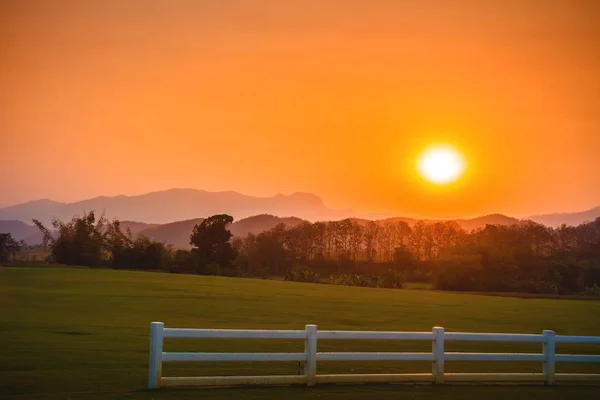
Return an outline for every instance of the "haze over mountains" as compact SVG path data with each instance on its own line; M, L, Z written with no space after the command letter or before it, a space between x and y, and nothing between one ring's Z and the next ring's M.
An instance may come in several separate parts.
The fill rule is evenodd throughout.
M33 201L0 209L0 232L9 232L18 240L24 240L29 244L41 243L41 234L32 223L33 217L48 225L53 217L66 221L87 211L104 212L107 218L121 220L123 229L130 229L134 236L139 234L183 248L189 247L189 236L195 224L199 224L205 216L224 213L234 216L235 221L230 228L234 236L245 236L250 232L256 234L272 228L280 222L292 227L305 220L313 222L319 220L337 220L345 218L353 218L363 222L376 219L382 221L402 220L411 225L420 220L415 218L397 217L383 219L372 216L362 216L350 210L329 209L317 195L302 193L264 197L253 197L234 192L213 192L189 189L171 189L137 196L98 197L72 203L63 203L45 199ZM528 218L548 226L576 225L593 220L600 216L600 206L583 212L539 215ZM487 224L506 225L519 224L521 220L499 214L492 214L475 218L454 220L467 231L483 227Z
M62 220L70 219L73 215L80 215L84 212L93 210L100 213L104 211L107 218L161 224L225 213L231 215L236 220L259 214L270 214L280 216L294 216L311 221L322 220L333 220L358 216L352 210L336 210L326 207L321 198L312 194L304 193L296 193L289 195L278 194L270 197L254 197L231 191L221 192L212 192L190 189L172 189L135 196L98 197L71 203L61 203L46 199L33 201L0 209L0 220L18 220L30 223L33 217L48 224L54 216Z
M559 213L536 215L529 217L529 219L547 226L557 227L563 224L574 226L593 221L600 216L600 206L591 209L579 212L563 213Z

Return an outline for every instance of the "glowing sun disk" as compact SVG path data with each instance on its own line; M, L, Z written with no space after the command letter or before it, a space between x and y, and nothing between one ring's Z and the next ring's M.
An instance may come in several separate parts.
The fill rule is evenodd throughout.
M427 149L421 153L417 161L417 171L423 178L432 183L439 184L447 184L456 181L464 171L464 161L459 152L451 147L445 146L435 146Z

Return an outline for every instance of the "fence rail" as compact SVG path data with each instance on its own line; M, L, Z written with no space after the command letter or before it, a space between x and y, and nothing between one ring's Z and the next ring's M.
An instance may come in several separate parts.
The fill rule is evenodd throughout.
M524 334L445 332L442 327L434 327L432 332L337 331L328 330L318 331L316 325L306 325L305 330L244 330L222 329L189 329L165 328L163 322L152 322L150 332L150 354L148 384L149 388L177 386L215 386L304 384L311 386L321 383L414 382L431 382L437 384L448 382L544 382L549 385L555 384L556 380L581 382L588 381L600 381L600 374L568 374L555 372L555 363L600 363L600 355L566 354L555 354L556 343L575 344L600 344L600 336L572 336L558 335L547 329L541 334ZM246 376L170 377L162 377L162 363L167 362L297 362L304 363L304 375ZM202 352L163 352L163 338L244 339L293 339L304 340L304 353L232 353ZM402 374L317 374L317 362L342 361L427 361L432 363L432 373ZM317 339L326 340L380 340L431 341L432 352L317 352ZM498 362L511 361L542 362L542 373L444 373L445 361L489 361ZM445 352L446 341L541 343L542 353L491 353Z

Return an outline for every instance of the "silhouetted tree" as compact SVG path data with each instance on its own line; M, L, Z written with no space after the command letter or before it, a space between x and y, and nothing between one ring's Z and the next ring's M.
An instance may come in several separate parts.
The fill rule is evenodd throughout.
M190 237L190 243L193 247L192 252L199 272L203 272L208 264L217 264L222 267L230 266L236 256L236 254L230 242L232 236L231 232L227 229L227 225L233 223L233 218L225 214L215 215L203 220L201 224L195 226Z
M105 240L106 240L106 228L108 221L102 215L97 221L94 212L84 213L83 217L73 217L71 221L64 223L56 219L52 221L53 232L48 229L39 221L34 219L33 222L39 228L43 235L44 244L50 246L51 256L52 261L63 264L72 265L99 266L108 258Z
M132 235L130 229L124 234L121 229L120 223L117 219L108 225L106 230L105 241L106 246L111 255L111 263L114 268L133 268L131 254L130 250L133 244Z
M254 241L254 245L250 248L250 257L254 265L254 269L261 271L261 275L277 275L281 276L286 274L292 264L292 253L285 247L285 236L286 228L284 224L279 224L270 230L257 235Z
M371 262L375 260L377 254L376 247L379 240L381 229L379 225L372 221L369 221L366 225L364 231L364 240L365 246L366 260Z
M20 252L25 243L19 242L14 239L10 233L0 233L0 262L4 262L8 261L13 257Z
M171 261L171 247L160 242L154 241L142 236L136 239L128 250L129 256L129 265L136 269L151 270L162 270L167 269Z

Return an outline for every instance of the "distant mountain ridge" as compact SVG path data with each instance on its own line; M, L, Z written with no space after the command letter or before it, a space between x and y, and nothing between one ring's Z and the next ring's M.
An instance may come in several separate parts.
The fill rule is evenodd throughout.
M42 235L38 228L32 225L29 225L21 221L13 220L0 220L0 233L10 233L15 240L20 241L22 240L29 244L36 244L42 242Z
M237 220L260 214L270 214L283 217L294 216L312 221L319 220L332 220L355 216L352 210L337 210L326 207L320 197L307 193L296 193L289 195L278 194L270 197L257 197L245 195L232 191L218 192L190 189L170 189L165 191L152 192L144 195L130 196L99 197L71 203L55 202L47 199L28 202L0 209L0 218L4 220L17 220L29 223L34 218L46 223L50 222L53 217L63 220L71 219L75 215L81 215L92 210L98 213L104 212L109 219L116 218L120 220L139 221L161 224L187 220L210 215L225 213L231 215Z
M557 227L563 224L574 226L579 225L583 223L596 221L594 220L600 216L600 206L591 209L579 212L545 214L530 216L529 219L547 226Z

